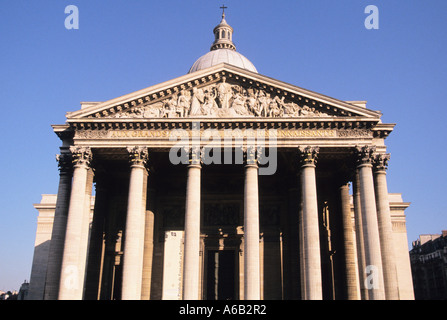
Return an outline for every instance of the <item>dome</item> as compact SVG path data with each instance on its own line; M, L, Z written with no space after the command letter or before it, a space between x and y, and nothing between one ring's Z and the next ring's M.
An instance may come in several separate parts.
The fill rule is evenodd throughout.
M233 50L227 49L218 49L209 52L201 57L193 64L188 73L190 73L210 67L221 63L225 63L257 73L255 66L243 55Z
M215 36L215 39L211 47L210 52L202 56L193 64L188 73L190 73L210 67L221 63L225 63L257 73L257 71L253 64L244 56L236 51L236 47L232 41L233 29L225 20L225 13L223 13L221 22L214 28L213 32Z

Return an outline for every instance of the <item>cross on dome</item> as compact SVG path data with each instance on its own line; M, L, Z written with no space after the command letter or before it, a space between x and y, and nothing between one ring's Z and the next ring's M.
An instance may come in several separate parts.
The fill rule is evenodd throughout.
M226 17L225 16L225 9L229 8L224 5L223 4L220 8L222 9L222 18Z

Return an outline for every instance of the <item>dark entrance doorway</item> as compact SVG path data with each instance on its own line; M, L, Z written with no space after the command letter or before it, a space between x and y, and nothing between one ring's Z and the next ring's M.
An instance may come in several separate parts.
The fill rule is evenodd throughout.
M235 291L235 250L208 250L207 267L207 289L206 300L236 300Z

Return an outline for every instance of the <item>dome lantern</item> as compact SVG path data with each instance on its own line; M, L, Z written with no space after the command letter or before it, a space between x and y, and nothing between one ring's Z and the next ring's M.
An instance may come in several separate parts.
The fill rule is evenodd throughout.
M210 50L225 49L236 50L236 48L232 40L233 28L229 25L228 24L225 19L225 12L223 11L222 15L222 19L219 25L216 26L213 31L215 36L215 40L213 44L212 45ZM224 10L226 7L223 6L222 9Z
M221 21L213 30L215 38L209 52L202 56L193 64L188 73L190 73L210 67L221 63L225 63L257 73L257 71L253 64L243 55L236 51L236 47L232 41L233 33L233 28L225 21L225 12L223 11ZM227 7L220 7L224 10Z

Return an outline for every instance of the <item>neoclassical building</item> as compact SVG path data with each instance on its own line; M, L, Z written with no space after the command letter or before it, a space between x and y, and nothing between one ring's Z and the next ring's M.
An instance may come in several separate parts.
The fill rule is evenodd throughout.
M404 213L409 204L402 201L400 194L390 194L387 189L386 173L389 157L384 139L393 131L394 124L381 123L381 112L368 109L365 101L343 101L317 93L259 74L253 64L236 50L233 40L233 30L223 17L214 30L215 39L209 51L194 63L186 75L104 102L82 102L80 110L67 113L65 124L52 126L62 143L58 160L60 175L59 188L56 195L43 195L41 203L34 205L39 212L35 251L30 284L29 299L136 299L234 299L413 299L413 292Z

